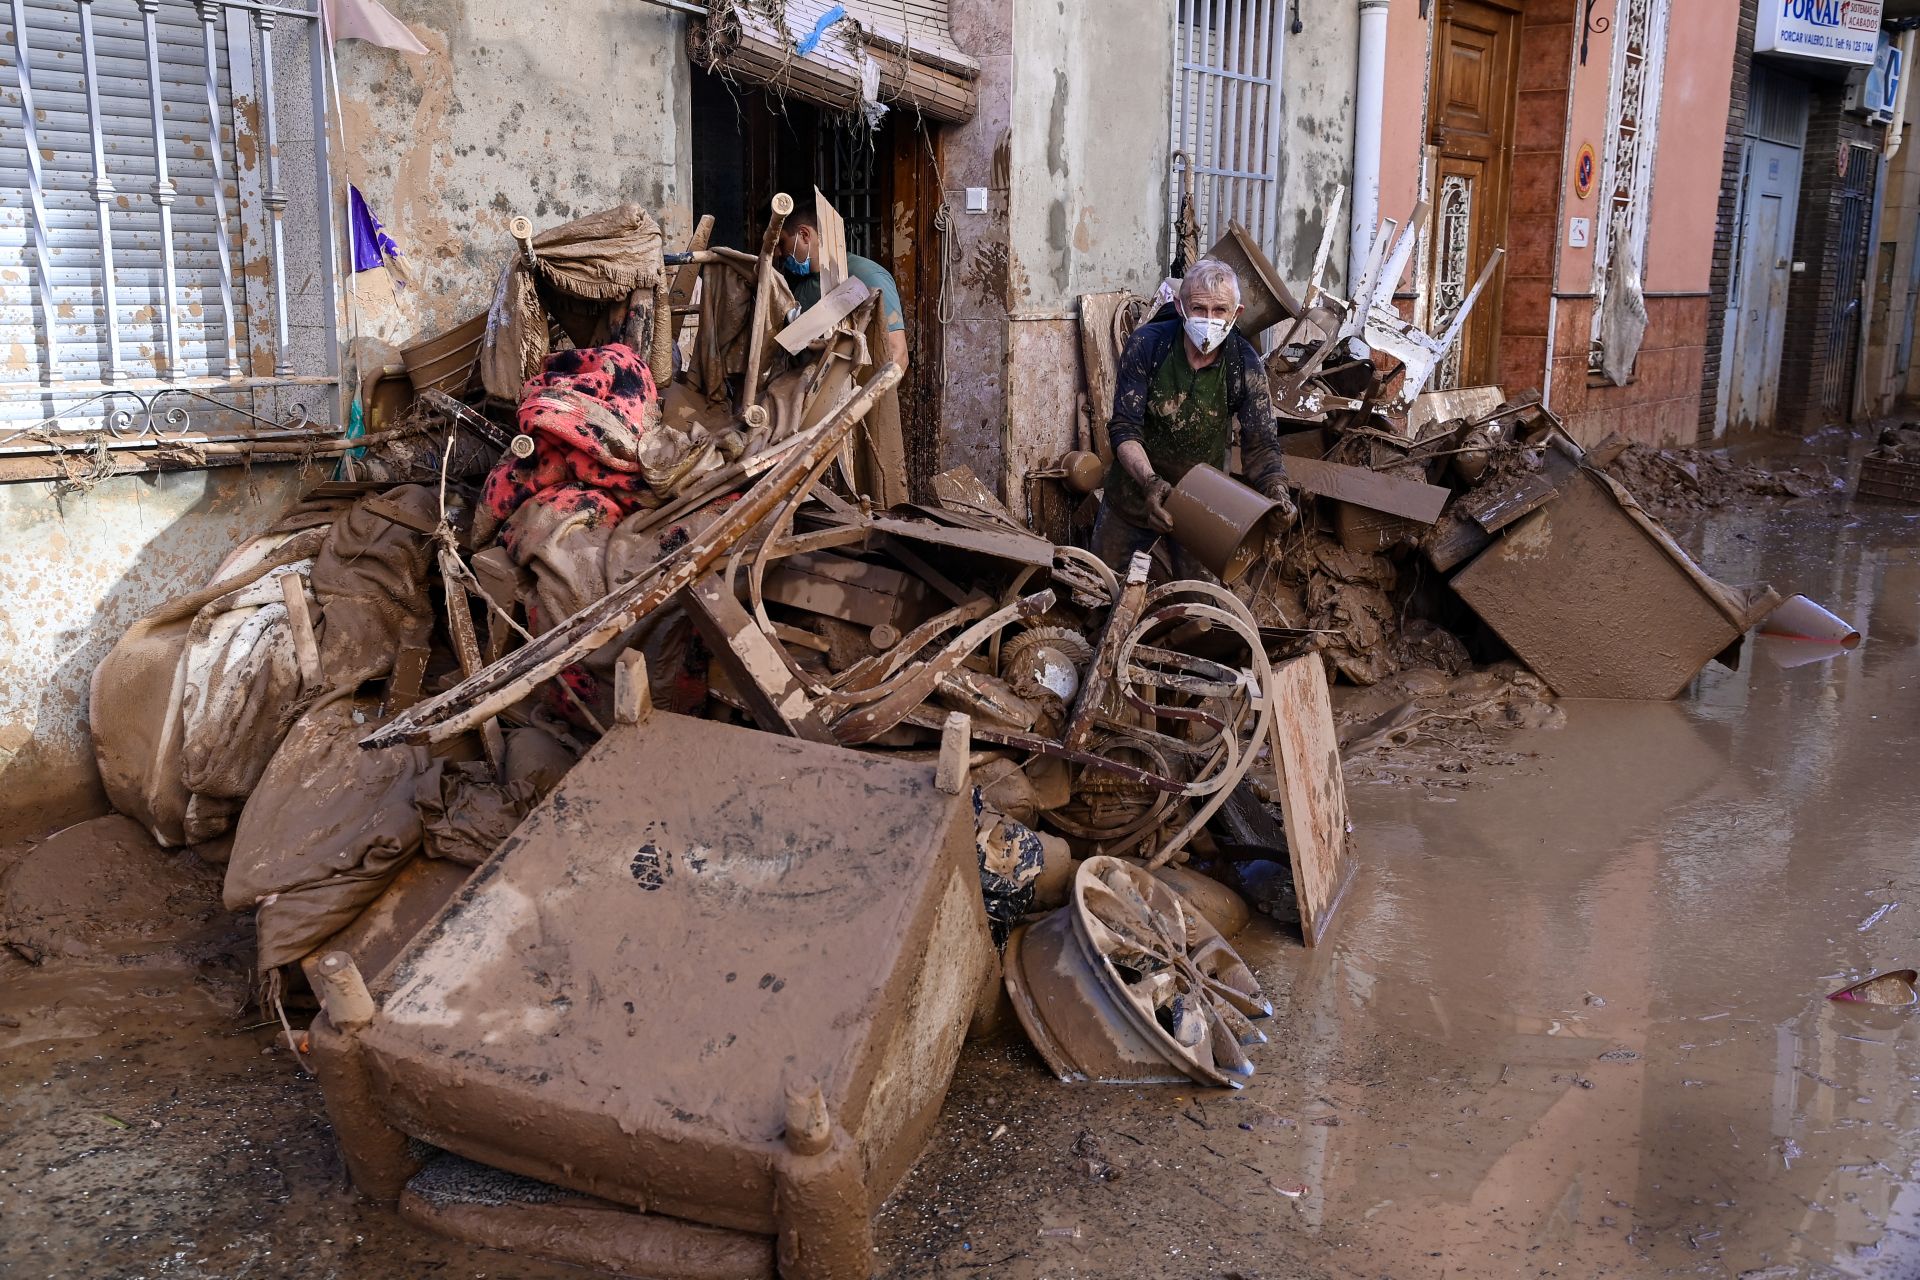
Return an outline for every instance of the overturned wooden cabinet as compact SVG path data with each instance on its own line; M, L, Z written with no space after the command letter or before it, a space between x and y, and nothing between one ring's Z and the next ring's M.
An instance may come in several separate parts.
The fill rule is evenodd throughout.
M938 789L932 762L909 763L702 720L659 714L613 728L373 986L374 1015L355 1029L317 1021L312 1044L327 1103L357 1186L371 1197L395 1202L438 1149L631 1215L624 1229L661 1247L609 1258L602 1230L596 1255L566 1259L655 1275L729 1272L807 1277L866 1276L872 1267L870 1215L917 1156L944 1098L971 1015L995 990L998 972L979 893L969 792ZM691 1223L739 1234L738 1249L710 1248L669 1267ZM484 1214L461 1234L508 1247L540 1234L488 1226Z

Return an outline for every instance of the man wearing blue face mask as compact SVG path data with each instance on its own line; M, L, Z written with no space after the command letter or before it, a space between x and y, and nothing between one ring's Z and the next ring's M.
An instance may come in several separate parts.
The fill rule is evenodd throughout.
M786 218L779 242L778 265L802 311L819 301L822 290L816 255L819 242L819 220L811 204L799 206ZM898 365L904 374L908 366L908 352L903 311L897 284L885 268L868 258L848 253L848 274L880 294L886 341L885 358Z
M1286 486L1266 373L1256 348L1233 328L1242 310L1238 278L1227 264L1210 258L1197 261L1180 283L1175 316L1150 322L1132 334L1119 363L1109 434L1117 464L1109 474L1093 532L1093 551L1117 570L1124 570L1134 552L1148 549L1173 526L1163 503L1175 484L1198 462L1226 469L1236 421L1246 481L1282 504L1268 519L1280 526L1292 521L1297 513ZM1177 572L1194 574L1194 566L1177 563Z

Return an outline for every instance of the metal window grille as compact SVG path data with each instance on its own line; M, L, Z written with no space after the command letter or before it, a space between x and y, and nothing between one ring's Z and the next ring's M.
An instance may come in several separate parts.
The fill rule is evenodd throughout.
M1845 165L1839 176L1839 210L1836 241L1833 298L1826 338L1826 357L1820 372L1820 408L1828 414L1845 419L1852 403L1854 377L1861 333L1862 287L1865 274L1878 158L1875 147L1848 142L1840 153Z
M882 213L877 132L859 124L823 125L819 137L817 161L821 190L844 220L848 252L873 259L881 255Z
M1230 221L1239 221L1268 254L1275 249L1279 214L1280 96L1278 82L1285 28L1282 0L1179 0L1175 33L1172 147L1175 153L1170 223L1177 224L1183 184L1190 184L1202 252L1225 233Z
M1589 367L1597 369L1603 364L1600 337L1607 269L1614 255L1629 244L1636 250L1635 258L1644 264L1670 0L1622 0L1615 25L1607 153L1601 190L1604 194L1595 244L1595 299Z
M330 221L325 173L323 59L318 56L318 0L292 0L303 8L241 0L3 0L0 45L0 352L0 445L27 435L106 433L127 440L332 417L314 384L329 385L334 364Z
M1463 173L1448 173L1441 180L1436 220L1439 242L1432 285L1432 308L1437 317L1436 332L1450 324L1473 282L1472 241L1473 207L1477 191L1474 177ZM1432 386L1437 390L1458 388L1461 378L1461 344L1452 344L1433 377Z

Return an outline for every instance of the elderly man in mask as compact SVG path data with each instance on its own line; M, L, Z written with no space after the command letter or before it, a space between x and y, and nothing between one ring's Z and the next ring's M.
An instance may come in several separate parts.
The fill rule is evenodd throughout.
M1205 463L1226 470L1236 422L1247 482L1282 504L1269 519L1282 526L1297 516L1285 482L1266 373L1257 350L1233 328L1242 310L1238 278L1230 266L1215 259L1201 259L1181 280L1172 317L1163 312L1133 334L1121 357L1109 432L1117 464L1109 475L1093 533L1093 551L1114 568L1124 570L1134 552L1148 549L1173 526L1163 503L1173 487L1194 464ZM1185 556L1177 556L1175 565L1183 575L1200 576Z

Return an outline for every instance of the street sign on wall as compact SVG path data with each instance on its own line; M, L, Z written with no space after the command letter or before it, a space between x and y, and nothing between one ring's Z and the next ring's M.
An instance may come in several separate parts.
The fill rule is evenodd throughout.
M1867 66L1875 61L1884 0L1760 0L1754 51L1769 52L1832 63Z

